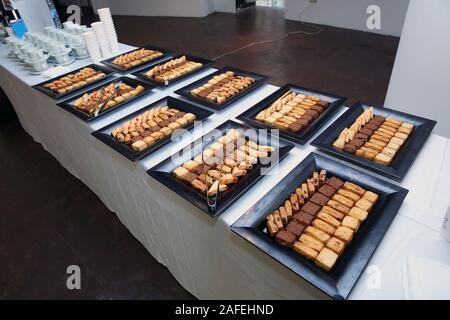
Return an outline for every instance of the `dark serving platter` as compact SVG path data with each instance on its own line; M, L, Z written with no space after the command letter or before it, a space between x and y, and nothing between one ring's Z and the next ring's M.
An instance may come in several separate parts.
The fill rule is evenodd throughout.
M167 59L169 51L166 49L160 48L155 46L148 45L141 47L140 47L121 54L115 56L111 58L102 61L100 62L122 73L127 73L140 68L146 65L161 61L163 59ZM143 48L146 49L157 51L158 51L164 54L163 55L155 59L141 63L141 64L127 68L122 68L117 65L113 64L112 61L119 56L138 50Z
M262 122L255 120L255 117L259 112L268 107L287 92L290 91L307 95L312 95L320 97L323 100L329 102L328 108L322 113L300 133L298 134L285 130L279 130L281 138L303 145L336 113L346 100L347 98L302 87L297 86L290 84L286 84L275 92L252 107L236 118L258 128L276 129Z
M268 166L259 162L248 172L246 176L240 178L238 182L230 186L228 190L218 196L217 209L214 213L208 208L206 195L199 192L179 180L172 175L172 170L201 153L203 147L205 148L221 136L225 134L226 130L233 128L240 130L246 130L245 135L252 140L274 146L278 151L278 159L276 158L277 152L271 154L273 164L278 164L289 152L293 148L293 144L277 138L273 140L271 135L263 136L259 136L254 128L229 120L178 152L177 157L170 157L160 163L147 171L149 175L209 215L215 217L220 214L248 190L254 184L262 177L261 170Z
M201 79L190 84L174 92L200 104L215 110L221 110L223 109L262 85L266 81L270 78L269 77L262 75L238 69L231 67L226 67L206 76ZM201 86L207 82L213 77L217 75L221 74L228 71L232 71L238 76L252 77L255 81L254 83L242 91L228 99L222 104L218 104L203 98L194 96L190 94L190 91L196 88Z
M167 86L171 85L192 75L201 71L209 66L214 63L214 61L199 57L186 54L180 54L173 57L152 65L140 70L133 73L133 75L156 86ZM202 67L201 67L190 72L182 75L172 80L169 80L164 82L153 79L145 75L146 72L155 67L163 64L171 60L181 58L179 57L186 56L186 59L190 61L202 63Z
M234 232L313 285L334 299L346 299L372 256L402 204L409 190L407 190L383 180L349 167L342 163L311 152L303 161L239 219L230 227ZM367 190L374 191L380 195L379 199L366 220L362 224L349 245L345 249L330 272L325 271L290 248L281 247L266 231L266 217L269 213L278 208L300 183L310 177L313 171L317 171L320 169L327 169L327 176L335 176L341 179L354 182Z
M107 67L97 64L91 64L58 76L40 83L33 86L33 88L41 92L54 99L54 100L58 100L67 96L82 91L80 90L85 90L93 85L104 81L110 77L114 74L113 70ZM105 73L105 77L102 78L87 84L87 85L77 88L71 91L66 93L60 94L48 89L44 88L43 86L54 81L64 77L68 75L73 74L85 68L91 68L96 70Z
M171 108L175 108L186 113L190 112L196 115L196 121L203 121L213 114L211 111L204 110L184 101L168 96L142 108L133 113L128 115L121 119L92 133L92 135L132 161L135 161L144 158L167 144L171 141L171 137L167 136L157 142L148 148L140 152L135 151L128 145L119 142L110 135L113 129L120 126L124 123L138 116L146 111L159 106L168 106ZM195 125L192 123L188 126L183 128L184 129L189 130Z
M393 117L405 122L411 123L415 126L411 134L397 153L389 167L339 149L332 145L344 128L349 127L364 110L368 109L371 105L358 102L350 108L335 121L314 140L311 144L328 153L369 170L397 181L401 181L404 177L431 133L436 123L436 121L381 107L374 107L374 114L386 117Z
M150 92L153 88L155 87L151 85L135 79L123 76L123 77L116 78L109 81L100 85L90 88L90 90L82 93L74 97L72 97L57 104L60 107L73 114L79 118L87 122L95 120L100 118L113 111L118 109L143 96ZM112 83L124 83L134 87L140 85L144 87L144 91L118 104L113 107L99 113L97 117L92 116L74 107L73 103L79 98L85 94L93 92L107 86Z

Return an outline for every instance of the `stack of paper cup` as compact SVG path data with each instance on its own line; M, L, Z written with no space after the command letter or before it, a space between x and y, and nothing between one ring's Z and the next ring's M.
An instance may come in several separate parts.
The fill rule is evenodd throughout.
M105 58L111 55L111 52L108 38L106 33L105 28L102 22L96 22L91 24L92 29L96 36L100 49L102 56Z
M100 20L103 24L108 38L111 49L114 53L119 51L118 44L118 39L113 20L109 8L102 8L97 10L97 12L100 18Z
M90 56L93 61L93 62L97 62L101 60L102 57L98 42L97 43L97 38L95 33L91 31L89 31L82 34L88 51Z

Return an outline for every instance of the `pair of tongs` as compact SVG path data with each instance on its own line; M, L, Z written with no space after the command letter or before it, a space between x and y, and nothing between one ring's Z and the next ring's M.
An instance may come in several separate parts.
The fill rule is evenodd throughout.
M215 214L217 210L217 205L219 192L220 184L220 179L216 179L212 177L211 177L213 181L212 182L211 187L217 181L218 181L216 194L212 197L210 197L208 193L209 191L208 180L208 176L206 171L205 168L204 154L203 143L201 152L202 158L202 162L201 167L202 165L202 170L205 176L206 194L207 203L208 209L211 213L211 214Z
M115 98L119 89L119 85L113 84L115 85L114 92L109 98L98 106L94 112L94 117L97 117L98 115L103 109L111 99ZM105 88L104 86L102 89L102 92L104 92Z

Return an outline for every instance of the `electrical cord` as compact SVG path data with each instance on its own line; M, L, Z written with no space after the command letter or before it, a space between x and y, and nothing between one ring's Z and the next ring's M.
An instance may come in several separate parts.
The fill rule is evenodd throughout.
M309 36L316 35L322 32L323 28L307 23L301 20L301 16L307 11L313 7L314 3L311 3L309 6L301 11L298 16L298 20L304 25L310 28L316 29L317 31L309 32L302 30L292 31L285 34L277 38L259 41L248 44L239 48L222 54L211 59L213 60L217 60L229 55L233 54L248 48L258 45L270 43L280 41L286 38L290 35L299 34L304 34Z

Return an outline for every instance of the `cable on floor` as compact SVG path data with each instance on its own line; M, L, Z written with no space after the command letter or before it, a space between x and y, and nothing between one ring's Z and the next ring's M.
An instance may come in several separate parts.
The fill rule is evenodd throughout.
M234 50L225 53L215 57L211 60L217 60L225 56L233 54L256 45L265 44L280 41L286 38L290 35L299 34L304 34L309 36L316 35L322 32L323 28L307 23L301 20L301 16L307 11L315 4L311 3L308 7L301 11L298 16L298 20L304 25L310 28L316 29L316 31L310 32L305 31L301 30L289 32L277 38L253 42L249 44Z

